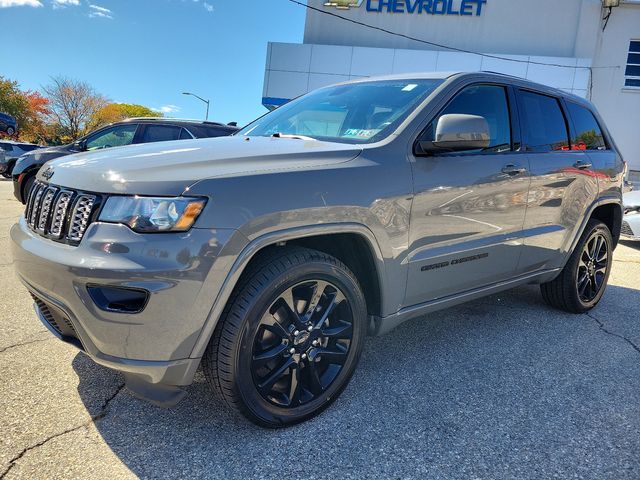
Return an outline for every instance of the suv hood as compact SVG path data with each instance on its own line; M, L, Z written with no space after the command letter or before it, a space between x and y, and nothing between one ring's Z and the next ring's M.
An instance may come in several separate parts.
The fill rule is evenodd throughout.
M72 155L49 162L39 171L38 176L40 180L64 187L99 193L118 193L148 195L180 195L191 185L200 180L210 178L274 173L300 169L314 169L348 161L358 156L363 149L356 145L284 138L250 137L231 136L208 139L173 141L114 148Z

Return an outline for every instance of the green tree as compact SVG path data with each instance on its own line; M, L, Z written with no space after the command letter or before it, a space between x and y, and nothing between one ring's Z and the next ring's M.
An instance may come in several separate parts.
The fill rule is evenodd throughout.
M137 104L111 103L98 110L91 118L87 124L88 130L93 130L101 126L130 118L145 117L163 117L162 113L154 111L147 107Z

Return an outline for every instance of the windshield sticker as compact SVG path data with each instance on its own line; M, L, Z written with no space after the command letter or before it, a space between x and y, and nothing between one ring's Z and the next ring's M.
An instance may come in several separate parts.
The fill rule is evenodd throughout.
M347 129L343 136L346 137L369 138L370 138L376 134L381 130L377 129Z
M402 91L409 92L415 89L418 85L416 84L407 84L402 90Z

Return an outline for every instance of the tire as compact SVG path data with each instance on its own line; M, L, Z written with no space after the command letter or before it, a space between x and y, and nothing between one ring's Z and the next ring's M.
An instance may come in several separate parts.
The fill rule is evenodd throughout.
M11 137L12 136L15 134L15 129L12 127L8 127L6 130L7 135Z
M367 313L365 300L355 275L336 258L318 251L296 247L282 247L265 254L243 276L227 305L203 358L203 370L211 387L228 405L254 423L263 427L278 428L301 422L318 414L330 405L346 387L357 365L365 337Z
M541 290L544 300L553 307L570 313L581 314L587 312L596 306L605 292L612 265L613 242L611 232L605 224L598 220L592 219L588 224L567 263L559 275L553 280L547 283L541 284Z
M36 178L36 174L32 174L25 180L24 185L22 192L22 204L26 204L29 193L34 183Z

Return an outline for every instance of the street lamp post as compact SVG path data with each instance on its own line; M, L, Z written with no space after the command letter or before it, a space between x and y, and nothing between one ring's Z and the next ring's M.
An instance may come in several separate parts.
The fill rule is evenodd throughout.
M187 92L183 92L183 95L187 95L195 97L200 100L206 104L206 116L205 120L208 120L209 111L210 101L207 99L205 99L193 93Z

